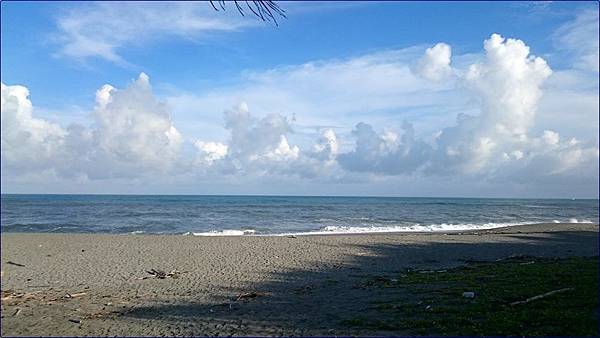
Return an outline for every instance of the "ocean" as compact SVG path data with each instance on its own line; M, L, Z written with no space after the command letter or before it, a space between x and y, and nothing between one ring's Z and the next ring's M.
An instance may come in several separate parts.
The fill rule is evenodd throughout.
M548 222L599 222L599 200L535 199L428 198L372 197L309 197L287 196L229 196L73 195L39 195L1 194L1 232L107 233L128 234L168 234L208 236L213 235L273 235L319 233L403 232L414 231L422 232L455 230L486 229L521 224Z

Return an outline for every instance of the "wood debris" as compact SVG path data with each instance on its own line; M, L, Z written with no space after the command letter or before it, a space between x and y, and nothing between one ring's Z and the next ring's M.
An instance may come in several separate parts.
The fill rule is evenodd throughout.
M235 300L236 301L247 300L252 299L263 296L265 296L268 294L265 292L257 292L251 291L253 292L247 292L239 294Z
M99 319L106 318L112 316L116 316L121 315L124 313L123 312L115 310L109 311L104 310L106 311L102 311L89 314L82 317L82 319L86 320L87 319Z
M561 289L555 290L549 292L528 298L526 300L520 301L516 301L509 304L513 306L516 305L523 304L527 303L547 297L555 294L564 292L574 290L574 288L565 288Z
M518 264L521 265L528 265L533 264L536 262L534 261L528 261L530 262L525 262Z
M177 270L173 270L170 272L166 272L161 270L151 269L152 270L147 270L146 272L151 275L155 278L160 279L171 278L175 278L173 279L179 278L179 274L183 273ZM137 278L140 279L147 279L152 277L146 276L144 277Z
M77 293L72 293L74 294L66 293L65 296L62 298L73 298L80 297L87 294L86 292L81 292Z
M11 261L7 261L6 264L14 265L17 266L21 267L25 267L25 265L17 263Z
M434 273L443 273L448 271L446 270L418 270L417 272L421 274Z
M3 301L17 298L20 299L26 299L35 298L35 294L37 294L41 292L42 291L28 292L17 292L10 290L6 290L2 291L2 296L1 300Z
M310 293L313 289L314 287L310 285L306 285L308 286L305 286L294 289L294 293L299 294L303 294Z
M30 292L19 292L12 290L2 290L2 301L3 305L13 306L17 305L31 301L39 301L49 305L55 304L57 302L62 302L74 299L83 296L87 294L86 292L65 293L61 296L56 294L57 292L49 290L42 290Z
M497 262L504 261L516 261L528 259L533 259L534 257L529 255L519 254L512 254L506 257L494 260Z
M372 287L391 287L395 284L399 283L399 280L396 278L391 278L383 276L377 276L365 282L359 283L358 283L353 286L353 288L360 289L366 289Z
M382 276L378 276L374 278L374 281L381 282L389 282L391 281L390 278L384 277Z

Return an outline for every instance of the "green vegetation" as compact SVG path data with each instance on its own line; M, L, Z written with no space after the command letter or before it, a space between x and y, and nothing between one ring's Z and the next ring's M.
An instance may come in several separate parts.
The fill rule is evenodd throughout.
M374 302L375 315L358 317L346 320L344 324L355 329L379 330L446 335L517 335L522 336L557 335L598 336L598 258L544 259L522 257L495 263L481 263L439 272L410 271L392 276L372 278L359 286L372 291L384 291L384 300ZM511 305L511 303L564 288L573 288L521 304ZM475 292L475 298L463 298L463 292Z

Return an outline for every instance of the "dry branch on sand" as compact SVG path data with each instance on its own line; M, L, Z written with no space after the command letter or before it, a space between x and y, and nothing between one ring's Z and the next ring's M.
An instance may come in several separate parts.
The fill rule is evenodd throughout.
M554 290L546 293L534 296L522 301L516 301L509 304L511 305L516 305L528 303L537 300L550 296L555 294L564 292L574 290L574 288L564 288L562 289Z
M174 279L179 278L179 275L186 272L181 272L177 270L173 270L170 272L166 272L162 270L150 269L152 270L147 270L146 272L151 275L155 278L159 279L174 278ZM144 277L137 278L141 280L151 278L150 276L144 276Z

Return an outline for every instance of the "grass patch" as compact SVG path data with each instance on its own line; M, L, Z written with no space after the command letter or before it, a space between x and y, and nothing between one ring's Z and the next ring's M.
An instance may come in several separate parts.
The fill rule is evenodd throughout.
M389 292L383 301L374 302L375 316L359 317L344 321L344 324L355 328L410 331L418 334L465 335L507 335L532 336L557 335L598 336L598 258L542 259L524 257L496 263L481 263L440 272L429 272L409 271L391 276L371 278L362 283L362 288L386 290L402 288L402 292ZM563 288L573 288L568 291L555 294L523 304L514 305L510 303ZM475 298L471 299L461 296L466 291L475 292Z

